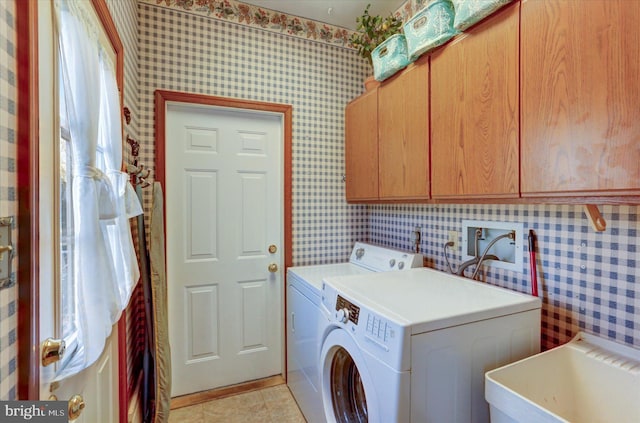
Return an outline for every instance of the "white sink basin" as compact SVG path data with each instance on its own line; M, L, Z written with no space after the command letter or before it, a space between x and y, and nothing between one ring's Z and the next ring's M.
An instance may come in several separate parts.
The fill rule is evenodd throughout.
M640 351L580 332L572 341L562 346L530 357L509 365L487 372L485 376L485 396L490 405L491 423L517 422L522 423L564 422L607 423L640 422Z

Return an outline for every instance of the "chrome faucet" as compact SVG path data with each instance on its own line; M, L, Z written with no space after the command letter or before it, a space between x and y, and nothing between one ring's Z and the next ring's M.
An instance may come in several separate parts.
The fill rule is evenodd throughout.
M486 260L500 260L499 257L492 254L487 254L488 250L498 241L504 238L509 238L511 241L515 240L515 231L511 231L507 233L498 236L489 243L483 252L481 256L478 256L478 248L479 250L478 242L482 234L482 228L477 228L475 232L475 256L471 259L461 264L456 274L463 277L465 270L470 266L475 264L476 268L473 273L471 279L475 279L483 262Z
M479 268L484 260L499 260L499 257L492 254L483 256L482 260L479 256L476 256L471 259L460 264L459 268L456 273L456 274L460 276L464 276L464 273L467 268L475 264L477 265L477 268ZM472 279L474 279L476 273L475 270Z

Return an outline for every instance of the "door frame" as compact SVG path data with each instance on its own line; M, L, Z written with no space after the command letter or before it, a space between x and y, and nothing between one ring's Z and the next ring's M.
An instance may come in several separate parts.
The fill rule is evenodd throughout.
M174 91L156 90L154 98L155 160L154 166L155 180L161 183L164 190L166 179L166 151L165 147L166 137L166 110L167 102L184 103L188 105L203 105L257 111L263 111L282 114L283 120L283 178L284 190L283 194L284 206L283 226L284 234L283 256L284 264L282 283L282 291L284 310L282 345L284 355L282 359L282 375L286 379L286 317L287 313L286 296L286 269L292 266L292 120L293 105L262 102L240 99ZM165 218L164 224L165 239L167 222ZM165 245L165 268L167 254ZM166 201L163 210L166 216Z
M17 398L21 400L34 400L39 398L40 382L40 333L39 322L40 284L39 235L40 231L38 203L40 195L39 176L39 148L40 136L39 103L40 94L39 75L38 4L38 0L15 0L17 83L17 182L18 217L17 221L19 253L17 257L18 301L18 360L23 363L18 368ZM117 29L105 0L90 0L116 55L116 81L119 92L120 109L122 112L124 96L124 48ZM129 394L127 386L126 312L118 322L118 365L119 379L117 388L120 405L119 422L126 422ZM120 132L124 134L123 124Z
M18 256L16 274L18 281L18 360L22 363L18 367L17 399L39 399L40 360L39 335L39 212L37 206L39 198L39 87L38 62L38 29L36 24L38 17L37 1L15 1L17 82L17 164L17 186L18 216L17 220L18 234L17 243L20 249Z
M154 168L155 180L165 186L165 179L166 153L165 149L166 135L166 103L171 102L222 107L278 113L283 115L283 125L284 143L283 147L284 185L284 238L283 255L285 268L292 266L292 254L291 250L292 234L292 117L293 106L285 104L271 103L182 92L162 90L155 90L154 122L155 138L155 163ZM165 236L166 234L166 220L165 222Z

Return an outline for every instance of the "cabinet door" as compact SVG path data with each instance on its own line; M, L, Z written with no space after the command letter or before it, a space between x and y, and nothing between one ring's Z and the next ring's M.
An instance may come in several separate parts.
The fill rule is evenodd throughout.
M640 192L640 2L624 0L591 0L587 1L529 0L522 3L521 49L522 95L522 171L522 196L607 195L632 195Z
M379 118L378 126L379 142L379 187L381 199L429 199L429 99L428 82L429 78L428 55L409 67L400 74L382 85L378 90Z
M378 137L377 128L378 112L377 107L378 103L377 88L355 99L346 106L345 113L345 161L346 183L346 201L361 201L378 199Z
M519 196L519 103L518 77L519 27L519 3L515 2L431 56L431 87L432 95L431 110L432 198L513 198Z

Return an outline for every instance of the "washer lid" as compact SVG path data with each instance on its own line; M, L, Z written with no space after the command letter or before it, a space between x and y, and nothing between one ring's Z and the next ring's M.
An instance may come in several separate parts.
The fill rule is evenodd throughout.
M372 272L371 270L349 263L339 263L335 264L330 264L290 267L288 270L291 274L308 283L319 294L322 288L322 279L328 277L345 276L349 276L367 274Z
M372 273L358 276L325 278L327 284L362 307L388 318L403 326L411 326L411 335L530 310L541 309L541 299L484 283L453 275L432 269L421 268L398 272Z
M423 259L421 254L412 253L366 243L356 242L352 250L350 257L350 261L346 263L341 263L290 267L288 270L294 275L310 284L315 291L319 293L322 288L322 282L323 278L346 275L346 276L363 274L373 272L406 270L416 267L422 267Z

